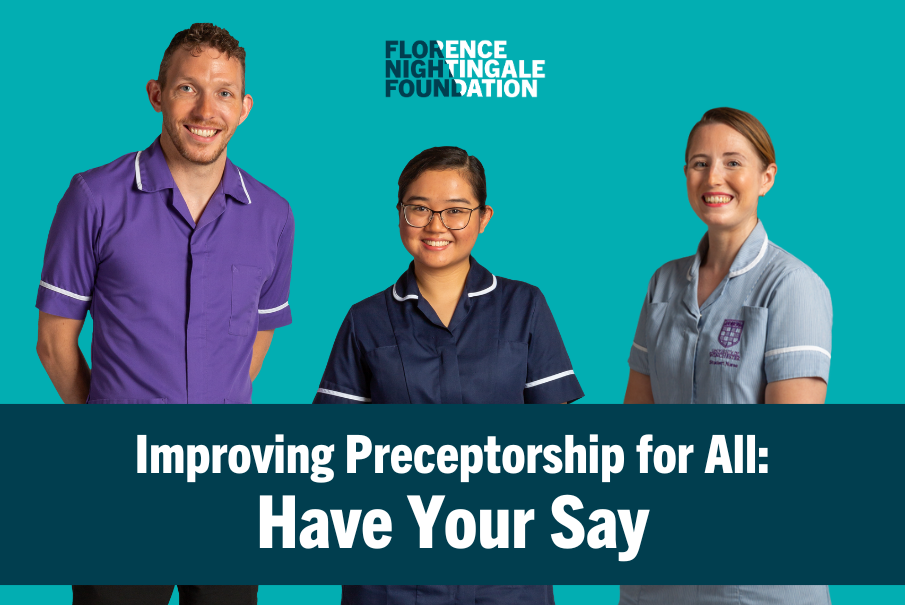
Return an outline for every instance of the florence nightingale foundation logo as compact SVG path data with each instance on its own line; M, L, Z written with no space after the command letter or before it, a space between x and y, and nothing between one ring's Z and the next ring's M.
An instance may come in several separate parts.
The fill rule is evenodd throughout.
M545 78L545 60L510 59L506 40L418 40L410 44L403 40L387 40L385 44L385 96L409 98L448 97L538 97L538 80Z

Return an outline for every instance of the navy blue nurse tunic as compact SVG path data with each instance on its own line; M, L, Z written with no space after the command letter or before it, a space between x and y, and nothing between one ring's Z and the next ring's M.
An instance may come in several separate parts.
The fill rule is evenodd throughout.
M549 308L540 290L531 285L494 276L472 259L464 290L447 328L421 295L415 279L413 263L392 287L353 306L340 328L314 403L413 403L424 404L559 403L575 401L583 395ZM552 585L498 585L476 586L436 585L345 585L342 594L342 605L554 605Z
M531 403L550 404L575 401L583 395L551 312L539 289L528 284L494 276L471 258L464 291L447 328L421 294L416 283L413 263L392 287L353 306L347 315L339 331L314 403L511 404Z

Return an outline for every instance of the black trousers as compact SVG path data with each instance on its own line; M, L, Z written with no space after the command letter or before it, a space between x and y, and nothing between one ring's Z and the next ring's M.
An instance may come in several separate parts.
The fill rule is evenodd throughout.
M73 605L168 605L173 591L174 585L73 585ZM256 605L258 585L213 585L209 586L179 585L179 605Z

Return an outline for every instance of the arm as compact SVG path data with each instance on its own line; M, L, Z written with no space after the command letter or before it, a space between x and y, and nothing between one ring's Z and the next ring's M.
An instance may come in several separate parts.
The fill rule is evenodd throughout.
M569 403L581 398L584 394L577 379L559 331L547 302L540 290L533 288L534 292L529 327L529 335L527 365L525 377L526 383L523 392L523 402L527 404L556 404Z
M770 404L824 404L827 390L827 384L823 379L815 377L807 377L784 380L768 383L765 394L765 403Z
M651 382L649 376L631 369L625 396L624 401L625 404L654 404Z
M271 344L274 333L274 329L268 330L258 331L253 346L253 353L249 373L251 380L254 381L261 369L265 357Z
M84 321L52 315L41 311L39 315L37 353L46 372L64 403L85 403L88 397L90 381L90 369L78 345L78 338Z

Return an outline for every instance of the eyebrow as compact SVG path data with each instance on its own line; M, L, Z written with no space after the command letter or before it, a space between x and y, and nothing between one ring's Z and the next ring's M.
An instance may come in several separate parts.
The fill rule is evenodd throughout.
M212 80L212 84L223 86L230 86L239 87L239 84L230 79L222 78L219 78ZM183 81L195 84L199 81L190 76L183 75L175 78L174 81Z
M419 201L430 202L430 199L422 196L411 196L404 201L408 202L415 201ZM459 203L463 203L470 206L471 202L469 200L461 198L453 198L442 201L448 202Z
M745 155L739 152L727 152L723 154L723 157L729 156L733 156L746 157ZM705 158L709 159L710 155L698 153L693 155L688 159L693 159L698 157Z

